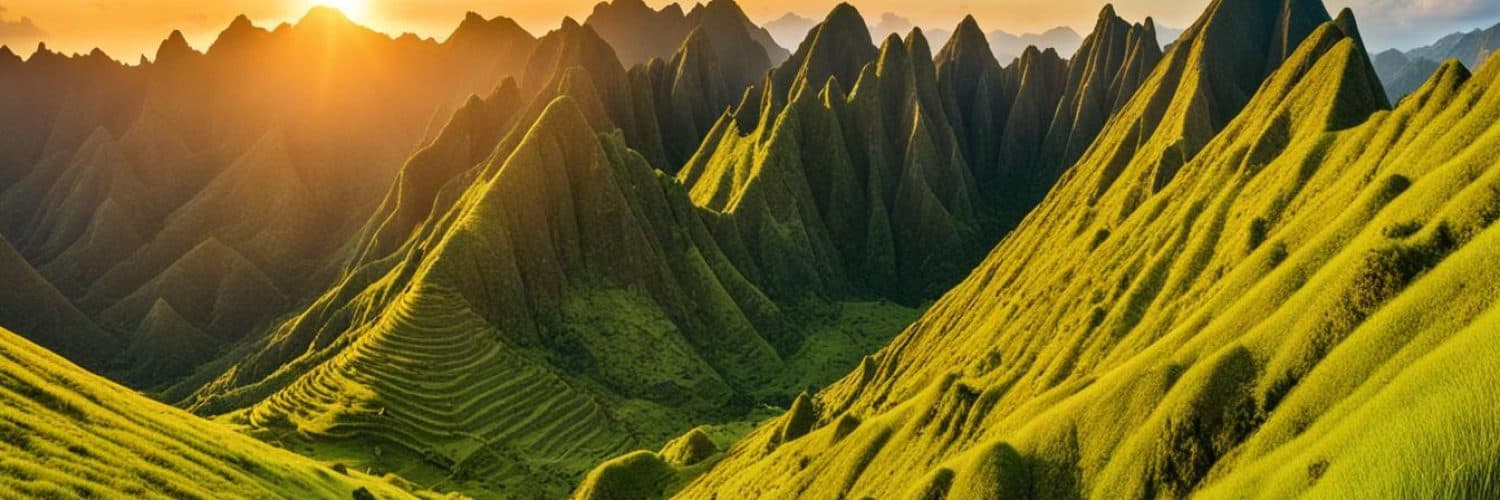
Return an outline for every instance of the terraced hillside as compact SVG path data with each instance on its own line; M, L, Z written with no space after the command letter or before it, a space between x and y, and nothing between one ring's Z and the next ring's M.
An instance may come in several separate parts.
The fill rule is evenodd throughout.
M382 498L413 498L404 481L393 477L383 479L322 464L237 433L221 425L147 399L84 370L8 331L0 328L0 496L16 498L78 498L99 497L142 498L347 498L361 493Z
M1414 94L1390 110L1348 10L1332 20L1317 1L1217 0L1172 49L1117 118L1036 211L964 282L885 348L844 378L700 466L683 467L646 452L603 464L579 491L586 496L616 492L609 480L622 470L649 471L657 481L622 486L688 498L770 497L1069 498L1247 497L1486 498L1497 495L1500 422L1488 409L1500 396L1491 380L1496 372L1496 219L1500 217L1500 128L1500 63L1490 62L1473 74L1451 61Z
M754 92L734 91L722 80L710 37L692 33L671 62L623 69L610 46L588 26L568 22L542 38L519 84L504 83L487 99L471 99L404 168L389 196L366 225L348 270L334 287L258 341L166 393L203 414L226 413L267 436L297 441L300 450L399 472L432 487L510 494L562 495L598 460L636 447L654 447L693 425L743 420L761 403L785 405L806 388L823 385L893 335L916 311L874 297L920 301L921 289L904 293L845 280L833 242L850 250L861 243L828 237L823 206L796 190L865 188L858 177L819 178L819 169L788 165L735 166L779 173L750 176L735 188L761 195L763 212L726 208L702 194L708 179L735 175L728 169L703 170L690 161L688 186L653 169L663 154L703 133L725 137L743 122L777 138L769 148L793 152L815 136L798 134L790 116L800 112L871 126L827 154L860 154L859 168L904 168L903 185L879 186L873 204L854 197L826 217L860 217L858 211L900 206L903 215L924 214L928 194L958 205L977 203L978 193L946 114L962 72L945 72L947 95L921 34L890 39L878 53L853 7L843 6L829 16L828 27ZM1144 71L1143 65L1123 65L1125 36L1106 34L1096 43L1101 67L1076 89L1082 96L1112 71ZM796 208L807 236L778 240L762 215ZM981 42L978 50L955 51L943 64L1000 70ZM805 82L846 72L862 76L847 101L835 82L818 95ZM882 138L905 135L912 130L911 153L884 149ZM711 103L733 97L742 101L735 112L715 115ZM1035 136L1038 150L1055 103L1046 101ZM1105 13L1100 25L1148 34ZM723 442L743 429L729 424L711 436ZM1052 74L1062 81L1067 66L1053 55ZM693 162L727 153L704 146ZM704 124L716 116L713 130L671 127ZM782 79L800 89L783 97ZM840 48L862 48L866 57L840 52ZM771 199L789 188L792 198Z
M784 324L781 310L736 270L704 224L707 214L692 205L680 185L654 170L616 131L600 134L594 124L604 113L597 95L575 71L570 93L553 99L507 153L493 155L475 171L448 212L422 223L419 239L404 245L394 261L377 260L360 272L378 272L383 262L396 263L377 278L351 277L196 394L192 404L209 413L249 406L234 418L270 436L294 431L315 455L350 458L375 469L400 472L431 487L523 495L562 495L592 462L648 443L659 442L699 421L739 418L757 398L797 391L809 379L778 376L782 371L809 372L828 380L827 362L853 359L845 346L892 333L911 316L893 305L875 314L883 319L853 338ZM819 341L818 348L777 351L784 331ZM307 354L282 359L281 349L298 347L302 335L313 335ZM350 450L373 448L381 453L359 457Z

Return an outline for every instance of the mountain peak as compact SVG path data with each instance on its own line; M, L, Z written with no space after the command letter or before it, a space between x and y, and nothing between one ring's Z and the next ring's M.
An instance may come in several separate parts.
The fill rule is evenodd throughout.
M827 26L844 26L851 25L856 23L861 26L865 26L865 20L858 10L852 5L846 2L841 2L833 8L825 19L824 24Z
M341 29L359 26L342 11L336 8L321 5L317 5L309 9L305 15L295 24L295 28L311 28L328 30L333 29Z
M244 14L240 14L234 18L226 29L226 32L235 31L251 30L255 28L251 20Z
M1098 19L1103 20L1109 20L1118 18L1114 6L1110 3L1106 3L1101 10L1098 16Z
M1357 21L1353 12L1349 7L1344 7L1339 13L1333 22L1343 33L1353 39L1363 50L1364 46L1364 42L1358 26Z
M161 43L157 51L155 60L159 63L169 61L180 60L197 53L189 44L183 34L180 30L174 30L167 39Z

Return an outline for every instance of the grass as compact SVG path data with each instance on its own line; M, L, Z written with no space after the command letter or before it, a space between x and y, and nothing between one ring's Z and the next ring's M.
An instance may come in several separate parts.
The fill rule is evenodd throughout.
M784 306L772 301L741 272L706 225L710 214L692 204L684 187L652 168L616 134L597 134L587 118L587 79L577 78L577 95L555 98L507 155L494 155L476 169L471 183L454 194L452 209L425 222L392 258L367 261L315 304L291 318L233 362L189 401L199 411L219 415L255 434L316 457L363 470L398 473L425 488L497 497L566 495L593 465L631 450L657 447L705 422L711 442L742 432L764 404L787 405L798 392L828 383L914 318L917 311L882 302L834 304L816 297Z
M1266 56L1277 63L1236 106L1232 91L1259 67L1203 73L1204 64L1239 65L1219 50L1247 30L1282 28L1268 3L1220 0L1172 50L1134 99L1041 206L965 281L866 363L812 399L816 424L797 439L780 440L790 415L760 425L704 471L672 491L682 498L732 497L1167 498L1188 497L1485 498L1496 494L1495 435L1493 365L1496 241L1500 216L1500 132L1491 125L1500 112L1500 64L1490 63L1472 75L1452 63L1390 111L1362 49L1347 32L1350 19L1306 29L1296 50ZM1303 23L1322 6L1299 3Z
M33 498L184 498L347 497L362 489L381 498L410 498L414 496L399 477L380 478L353 471L338 472L332 467L234 432L229 428L154 401L87 372L5 330L0 330L0 458L0 495Z

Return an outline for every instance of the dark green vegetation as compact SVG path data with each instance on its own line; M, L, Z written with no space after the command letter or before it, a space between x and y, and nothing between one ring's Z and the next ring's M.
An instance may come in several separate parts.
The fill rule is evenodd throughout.
M686 498L808 497L813 498L1143 498L1166 497L1490 498L1500 493L1500 422L1490 410L1497 398L1497 267L1500 237L1500 128L1500 62L1489 62L1472 75L1458 62L1445 63L1421 89L1390 110L1348 10L1332 20L1317 1L1218 0L1183 37L1046 200L969 277L887 347L803 405L761 426L705 467L677 467L663 489Z
M146 398L92 374L6 330L0 329L0 494L9 498L348 498L359 489L382 498L410 498L411 485L393 477L378 478L344 468L323 465Z

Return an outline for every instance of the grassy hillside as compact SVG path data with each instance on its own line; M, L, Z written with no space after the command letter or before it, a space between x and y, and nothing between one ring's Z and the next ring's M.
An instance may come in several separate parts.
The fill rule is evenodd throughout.
M401 480L393 477L383 479L313 461L237 433L224 426L155 402L88 372L6 330L0 329L0 496L26 498L347 498L364 493L379 498L412 498Z
M1486 408L1497 397L1493 377L1496 281L1500 132L1491 125L1500 111L1500 64L1490 63L1473 75L1449 62L1425 86L1390 112L1348 11L1331 21L1316 2L1219 0L1210 7L1058 188L967 280L859 369L787 414L760 427L705 467L666 467L679 477L665 487L684 497L1071 498L1242 497L1493 497L1500 479L1494 460L1500 423ZM1261 63L1225 59L1229 47L1269 50Z
M423 221L392 256L370 260L312 306L279 326L263 343L237 355L188 400L197 410L210 414L243 409L232 417L265 436L294 443L297 450L403 474L429 487L504 495L561 495L596 461L637 447L655 446L698 423L737 421L761 403L780 404L812 384L825 384L895 332L916 313L894 304L775 304L737 270L707 226L713 216L693 206L681 184L650 167L617 130L600 134L607 112L582 71L571 71L553 87L558 93L517 140L504 139L495 153L446 189L457 189L450 208ZM439 142L466 135L455 123Z

